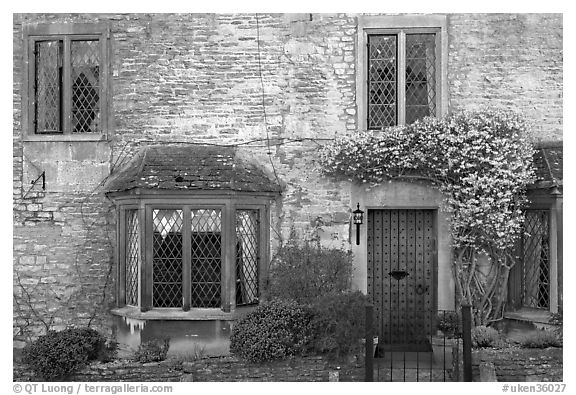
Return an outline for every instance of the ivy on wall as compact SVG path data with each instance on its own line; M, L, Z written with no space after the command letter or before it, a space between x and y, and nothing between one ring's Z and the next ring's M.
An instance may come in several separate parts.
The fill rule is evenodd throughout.
M321 149L319 162L325 175L361 183L377 184L396 179L426 179L446 195L446 206L451 214L451 229L454 253L452 265L459 301L470 303L474 306L476 324L485 324L501 317L505 304L508 274L515 261L513 249L521 231L524 218L522 209L526 203L525 188L535 179L532 165L533 145L528 136L528 123L516 113L500 110L464 111L441 118L425 118L410 125L392 127L379 131L369 131L339 138ZM480 270L480 258L488 256L490 271Z

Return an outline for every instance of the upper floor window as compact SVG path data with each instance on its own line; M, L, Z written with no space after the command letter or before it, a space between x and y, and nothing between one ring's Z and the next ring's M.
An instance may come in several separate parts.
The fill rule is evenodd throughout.
M445 111L447 100L444 75L446 71L446 56L444 48L446 44L446 25L445 18L441 16L386 16L382 17L359 17L359 48L365 48L359 59L358 69L357 98L361 116L359 128L376 130L391 126L409 124L426 116L440 116Z
M25 54L24 105L25 126L27 129L26 138L35 139L54 139L64 136L71 139L95 139L106 133L108 81L107 29L102 25L82 24L52 24L29 26L24 31L26 46Z

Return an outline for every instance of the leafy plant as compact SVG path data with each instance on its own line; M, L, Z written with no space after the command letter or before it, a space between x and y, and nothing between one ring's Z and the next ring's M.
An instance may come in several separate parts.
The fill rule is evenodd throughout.
M318 353L325 353L333 357L340 357L358 352L361 347L361 341L365 336L365 306L368 300L366 296L359 291L354 292L336 293L325 295L316 299L312 306L313 315L312 324L313 332L312 349Z
M323 248L317 240L299 240L293 229L288 242L280 248L271 266L268 292L271 298L290 299L303 303L307 303L319 296L334 293L342 292L350 288L352 272L352 257L351 252L339 249Z
M462 331L461 319L456 311L443 311L438 313L437 324L437 328L444 333L445 336L450 337L454 337L459 335Z
M134 356L134 360L142 363L155 362L161 361L165 360L169 349L169 345L170 339L166 338L161 340L152 340L142 343L138 348Z
M231 335L230 351L251 362L261 362L278 359L304 352L312 336L311 325L312 315L309 309L294 301L274 300L261 305L234 324Z
M478 348L494 348L498 347L502 345L502 340L499 332L495 329L490 327L482 326L477 326L472 329L472 335L471 333L473 347Z
M95 330L88 328L73 328L57 332L50 331L45 335L41 336L35 341L26 345L23 351L23 362L29 366L36 375L48 381L66 378L78 370L90 361L98 359L106 361L114 357L115 343L106 344L106 339Z
M560 338L557 334L552 331L546 330L538 330L531 333L522 338L520 342L520 345L525 348L539 348L558 347L562 347L562 342Z
M532 160L534 150L527 132L529 126L518 114L499 110L454 113L442 118L425 118L408 125L392 127L377 132L369 131L343 136L321 149L319 161L324 174L362 183L379 184L395 178L428 181L446 195L446 207L451 213L451 229L454 251L453 269L459 302L472 303L476 324L486 324L501 317L504 307L508 274L515 260L511 252L522 230L524 215L522 209L526 202L525 189L534 179ZM491 266L490 277L482 275L478 267L479 258L486 254Z

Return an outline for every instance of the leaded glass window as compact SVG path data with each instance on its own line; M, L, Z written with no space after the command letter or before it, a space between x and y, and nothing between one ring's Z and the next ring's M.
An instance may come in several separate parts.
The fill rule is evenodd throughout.
M153 307L180 307L182 304L182 229L183 223L182 210L153 210L153 222L154 226L153 241Z
M81 133L98 132L99 116L100 116L99 105L99 88L100 84L99 77L100 54L99 49L99 40L75 40L71 42L72 106L72 133Z
M549 210L527 210L524 226L524 233L522 239L522 272L523 306L533 308L549 308L550 304L550 251L549 228Z
M101 25L83 24L53 24L44 26L29 26L25 28L25 36L28 43L26 48L28 63L25 84L29 87L25 91L23 109L27 119L28 135L44 136L39 139L54 139L49 135L73 135L78 139L94 139L94 135L103 133L105 128L106 107L104 98L106 94L107 58L107 27Z
M140 229L138 211L134 209L126 210L126 227L127 231L126 240L126 274L125 278L126 300L127 305L137 306L138 304L139 279L140 257Z
M191 307L220 307L221 301L221 239L222 226L221 221L221 211L212 209L210 210L192 210L191 229Z
M62 90L62 81L63 73L62 69L63 57L63 42L59 40L52 41L39 41L35 43L35 82L34 86L35 90L35 133L59 133L62 129L62 124L61 109L63 101Z
M437 116L437 62L436 33L412 33L401 31L396 33L386 34L374 34L368 35L368 78L367 125L368 129L380 129L386 127L403 124L409 124L426 116Z
M158 207L150 206L144 210L147 219L140 223L139 209L126 208L124 213L123 284L125 305L146 309L153 308L179 308L187 311L191 308L221 308L226 310L231 305L241 306L258 303L262 244L260 222L263 208L235 208L231 211L220 208L199 208L189 205L175 205L171 207ZM225 237L236 242L224 243ZM225 219L225 213L229 213L230 217ZM226 231L225 224L232 228Z
M236 249L236 305L252 304L258 302L259 260L259 229L258 210L237 210L236 215L236 236L237 240Z

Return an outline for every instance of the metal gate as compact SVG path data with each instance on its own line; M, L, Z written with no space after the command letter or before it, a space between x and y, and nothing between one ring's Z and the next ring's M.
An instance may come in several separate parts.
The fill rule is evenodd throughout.
M431 335L435 304L436 234L434 220L435 215L434 210L419 210L405 209L385 210L368 210L367 256L368 272L368 295L374 306L374 324L380 347L397 350L420 351L430 347L426 340Z

